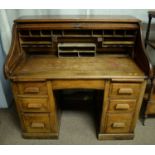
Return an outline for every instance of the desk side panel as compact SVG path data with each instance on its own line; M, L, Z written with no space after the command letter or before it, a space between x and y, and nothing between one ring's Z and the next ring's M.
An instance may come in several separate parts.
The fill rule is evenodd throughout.
M17 65L17 64L21 63L19 62L25 58L25 57L24 53L20 50L19 39L17 33L17 26L18 25L14 24L12 30L12 40L10 49L5 62L4 67L4 73L6 78L10 78L12 73L13 73L14 70Z

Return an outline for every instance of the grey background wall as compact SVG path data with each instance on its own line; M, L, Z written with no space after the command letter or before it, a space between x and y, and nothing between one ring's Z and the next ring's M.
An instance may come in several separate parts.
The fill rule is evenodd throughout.
M148 21L148 16L147 14L148 10L146 9L136 9L138 10L132 9L105 9L101 10L99 9L95 9L91 10L87 9L76 9L72 10L62 9L54 9L50 10L39 9L35 10L0 10L0 38L1 36L0 43L0 108L4 107L8 107L9 103L11 103L12 97L11 91L10 90L10 86L9 82L4 79L2 68L3 66L4 60L9 50L9 49L11 42L11 31L14 18L15 19L21 17L19 16L36 15L67 15L78 15L76 14L85 15L129 15L134 16L142 20L143 30L143 36L145 37L146 26ZM155 25L155 21L154 19L153 24L154 24L152 28L151 35L152 38L154 38L155 34ZM154 60L155 59L155 55L152 55L152 59Z

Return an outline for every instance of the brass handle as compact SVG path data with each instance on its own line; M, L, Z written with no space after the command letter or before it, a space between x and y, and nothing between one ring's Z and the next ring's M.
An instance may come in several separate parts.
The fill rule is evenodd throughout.
M45 124L41 122L32 122L31 127L34 128L44 128L45 126Z
M124 128L125 127L125 123L119 122L115 122L117 123L113 123L112 126L114 128Z
M39 88L37 87L28 87L24 89L24 93L39 93Z
M121 94L119 95L124 94L130 95L133 94L133 89L131 88L121 88L118 90L118 94Z
M117 110L128 110L130 108L129 104L117 104L115 108Z
M31 108L36 109L41 108L42 105L41 104L29 103L28 105L27 103L27 108Z

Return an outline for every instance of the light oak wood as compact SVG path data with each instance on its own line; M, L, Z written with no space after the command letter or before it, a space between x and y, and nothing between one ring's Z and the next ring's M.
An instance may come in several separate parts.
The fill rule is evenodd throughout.
M96 16L76 16L72 17L48 16L39 16L20 19L14 21L12 40L11 47L5 63L4 69L5 77L11 80L14 97L22 129L22 135L26 138L57 138L59 134L59 111L58 104L55 97L55 91L65 89L88 89L101 90L103 93L103 103L101 103L101 114L99 120L99 130L97 133L99 139L130 139L134 137L134 130L139 113L146 85L147 78L152 76L152 66L145 52L141 35L141 28L139 19L126 17ZM61 45L69 46L80 47L82 52L84 45L89 50L84 49L85 57L58 57L58 48L61 53ZM88 57L87 54L93 52L89 48L90 44L95 52L95 57Z
M40 132L38 133L49 132L51 131L50 125L51 127L50 123L49 116L48 114L35 114L31 113L29 114L23 114L22 116L24 123L25 128L27 132L31 132L35 133Z
M130 112L135 110L136 102L136 100L133 100L129 99L131 100L127 99L129 100L122 99L124 100L118 99L120 100L110 100L108 111L113 112Z
M22 95L32 95L30 94L35 95L46 95L47 93L47 91L46 82L20 82L17 84L18 88L18 93Z
M31 128L44 128L45 126L45 124L43 123L39 123L41 122L37 123L39 122L32 122L31 124Z
M124 95L123 94L129 95L133 94L133 89L131 88L121 88L118 90L118 94L122 95L120 94Z
M35 87L29 87L24 89L24 93L39 93L39 88Z
M112 128L124 128L125 127L125 123L120 122L116 122L112 124Z
M126 56L123 57L110 55L104 55L93 57L87 57L87 62L85 57L77 58L73 57L69 58L65 57L66 58L59 58L58 60L57 56L53 56L41 55L37 56L31 55L33 56L28 57L26 61L22 65L17 67L14 72L13 79L18 81L26 78L29 79L29 77L36 79L36 78L41 79L39 78L50 79L99 79L104 78L104 79L113 77L120 78L130 78L128 79L134 78L136 79L141 78L145 75L144 74L136 65L132 59ZM112 69L117 65L117 70ZM29 86L31 86L30 83ZM38 66L39 63L39 68Z
M105 130L106 133L128 133L130 130L131 122L132 118L132 114L108 114L107 117L107 126Z
M132 140L134 138L134 134L132 133L126 133L128 134L124 133L123 134L119 133L121 134L99 134L98 137L99 140Z
M49 109L49 100L48 98L32 97L19 97L17 100L17 101L20 106L21 111L26 112L47 112L51 111Z
M111 88L111 92L110 97L113 98L122 98L120 99L125 98L135 98L135 99L139 96L139 92L141 88L141 87L140 83L112 83Z
M105 83L105 87L103 97L102 109L100 122L100 126L99 133L104 133L104 131L106 127L106 121L107 117L106 116L109 103L109 96L110 84L110 80L106 80Z
M105 83L104 80L86 80L88 81L84 80L68 80L70 81L66 80L53 80L52 82L52 86L53 90L62 89L73 89L77 88L76 89L80 88L87 89L94 89L103 90L104 88Z
M130 108L129 104L117 104L115 108L117 110L128 110Z

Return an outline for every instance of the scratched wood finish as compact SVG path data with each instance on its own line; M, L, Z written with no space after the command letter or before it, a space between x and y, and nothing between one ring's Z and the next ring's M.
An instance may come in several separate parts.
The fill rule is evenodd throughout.
M20 66L16 67L16 68L12 77L13 80L20 80L31 77L32 78L57 79L81 79L79 78L86 79L103 79L112 77L123 78L121 77L132 78L139 78L144 77L144 74L134 62L131 58L124 56L125 57L115 56L109 56L103 55L105 56L88 57L86 62L86 58L80 57L82 58L59 58L59 59L55 56L48 56L44 55L46 56L31 56L26 59ZM117 66L117 70L113 69ZM39 68L38 66L39 63Z
M34 16L30 17L24 17L14 21L12 36L12 43L4 67L4 73L6 77L11 80L12 88L21 125L23 138L58 138L59 132L59 109L54 94L54 90L69 89L97 89L103 91L103 101L101 110L101 114L99 122L99 130L97 136L99 140L108 139L133 139L134 135L134 131L138 117L146 85L146 77L152 77L152 66L145 52L141 34L141 29L140 20L132 17L124 16ZM88 44L92 44L96 46L96 53L94 57L69 57L57 58L58 43L68 43L74 45L77 43Z

